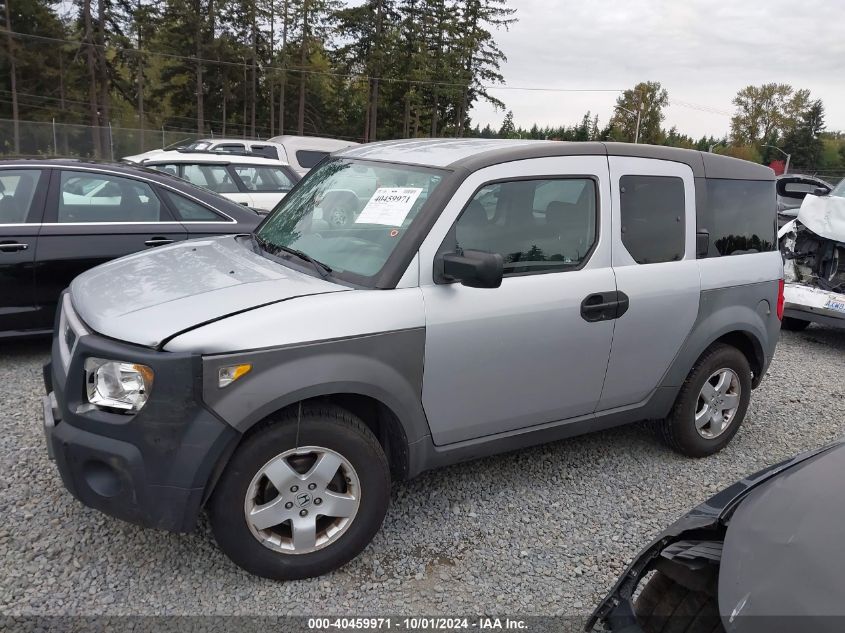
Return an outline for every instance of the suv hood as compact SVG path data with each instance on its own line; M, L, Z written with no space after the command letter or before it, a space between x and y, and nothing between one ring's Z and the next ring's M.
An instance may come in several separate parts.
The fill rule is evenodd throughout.
M296 297L347 290L346 287L302 273L267 259L254 252L247 237L224 236L217 238L189 241L136 254L106 263L80 275L71 283L71 298L76 313L94 331L112 338L155 348L173 335L228 315Z

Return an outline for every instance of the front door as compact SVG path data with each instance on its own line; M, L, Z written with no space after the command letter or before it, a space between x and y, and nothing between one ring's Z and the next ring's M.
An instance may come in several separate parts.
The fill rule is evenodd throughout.
M54 171L48 198L44 224L39 237L36 276L36 291L40 308L39 319L52 321L58 296L77 275L101 263L142 250L163 246L187 238L187 232L180 222L176 221L159 198L150 183L105 172L63 169Z
M596 409L601 393L613 332L613 317L603 318L582 306L613 297L616 289L610 258L607 162L605 157L562 157L518 161L483 169L470 176L461 186L421 247L421 283L426 309L426 343L423 389L423 402L435 444L443 445L590 414ZM460 248L497 252L503 256L505 277L499 289L473 289L456 283L436 284L433 280L433 261L438 251L454 251Z
M34 266L37 239L44 207L44 196L49 170L12 168L0 170L0 336L34 329L33 315L36 311Z

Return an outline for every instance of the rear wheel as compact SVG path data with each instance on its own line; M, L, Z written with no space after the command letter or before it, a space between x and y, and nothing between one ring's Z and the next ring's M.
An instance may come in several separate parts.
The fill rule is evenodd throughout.
M804 320L791 317L784 317L782 321L782 329L790 331L803 331L810 325L809 321Z
M234 454L216 487L209 504L209 513L215 538L222 550L237 564L251 573L278 580L318 576L343 565L363 550L381 526L389 502L390 478L387 460L377 440L362 421L345 410L329 406L302 407L301 417L296 409L269 423L248 437Z
M646 633L725 633L721 623L716 597L708 593L690 590L672 580L658 571L649 581L643 589L635 604L635 614L640 625Z
M745 355L733 346L718 343L707 350L696 363L682 386L670 415L659 426L664 441L675 450L690 457L703 457L713 454L725 447L736 433L744 418L750 400L751 386L751 369Z

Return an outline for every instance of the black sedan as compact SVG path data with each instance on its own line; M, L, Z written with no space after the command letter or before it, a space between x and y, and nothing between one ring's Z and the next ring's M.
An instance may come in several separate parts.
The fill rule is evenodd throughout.
M692 632L767 633L810 631L814 633L839 633L845 620L845 586L840 578L845 564L845 549L842 545L845 520L845 439L835 444L799 456L745 478L712 497L670 526L638 555L588 621L586 629L591 630L601 621L610 631L629 633ZM652 573L637 597L638 585Z
M223 234L252 232L262 218L252 210L167 174L134 166L63 160L28 160L0 160L0 338L51 332L59 293L81 272L106 261L142 250L192 238Z

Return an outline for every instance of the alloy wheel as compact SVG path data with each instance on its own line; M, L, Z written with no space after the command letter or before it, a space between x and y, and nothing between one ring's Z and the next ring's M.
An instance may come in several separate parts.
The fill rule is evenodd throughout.
M741 388L739 377L733 369L723 368L714 372L703 385L698 398L695 414L695 427L700 436L706 439L715 439L724 433L733 421L740 404Z
M286 451L271 459L259 469L248 487L244 506L245 518L251 532L265 547L287 554L304 554L322 549L339 539L351 525L359 509L361 492L359 477L348 460L333 450L323 447L307 446Z

